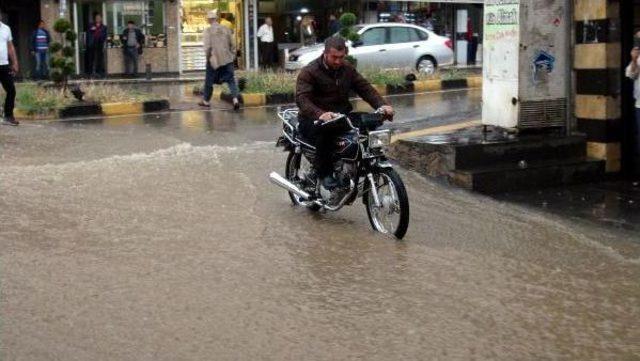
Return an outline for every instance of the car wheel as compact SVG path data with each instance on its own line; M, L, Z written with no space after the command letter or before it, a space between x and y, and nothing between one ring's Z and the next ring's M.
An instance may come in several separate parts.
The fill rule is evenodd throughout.
M437 66L435 61L432 57L428 56L427 56L420 59L417 64L417 71L422 74L428 75L432 75L435 73Z

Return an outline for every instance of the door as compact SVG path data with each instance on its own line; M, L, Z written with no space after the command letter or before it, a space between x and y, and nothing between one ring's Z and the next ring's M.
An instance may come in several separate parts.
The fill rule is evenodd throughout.
M34 0L6 1L0 0L0 9L5 15L3 22L9 26L12 32L13 38L13 43L16 49L20 68L19 78L29 77L35 65L32 57L30 54L30 38L31 34L35 29L36 23L40 16L40 7L38 2ZM46 25L51 26L51 24Z
M362 45L361 45L350 50L351 55L357 59L358 65L360 67L383 67L385 62L385 58L387 55L387 29L384 27L375 27L365 30L361 35L361 39Z
M414 28L394 26L389 29L389 43L387 51L388 52L385 63L385 67L404 68L414 68L416 60L415 55L416 51L420 46L419 40Z
M89 24L93 22L94 14L98 13L103 16L103 21L107 26L105 16L103 13L103 6L102 2L77 2L77 24L76 31L78 35L78 49L79 57L78 62L81 74L85 72L86 66L86 34Z

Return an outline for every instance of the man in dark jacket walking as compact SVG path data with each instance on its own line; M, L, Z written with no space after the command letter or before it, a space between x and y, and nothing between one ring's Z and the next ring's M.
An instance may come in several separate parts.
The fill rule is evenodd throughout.
M121 38L123 46L125 70L125 74L134 77L138 74L138 58L142 53L145 38L140 29L136 27L134 21L129 21L126 29L122 32Z
M50 32L46 28L46 23L42 20L38 20L37 27L31 35L31 40L30 51L34 58L35 63L34 76L35 80L46 80L49 74L48 63L48 51L51 40Z
M325 42L325 50L322 56L303 68L297 78L296 93L296 102L299 108L300 128L301 134L308 139L315 142L317 156L315 166L318 178L323 179L323 185L328 189L333 188L336 183L332 176L332 162L333 146L336 134L327 133L322 126L322 122L330 121L340 114L347 114L354 110L348 98L352 90L375 109L380 109L386 116L392 116L394 111L372 86L352 65L345 61L347 49L344 39L340 37L330 37Z
M102 16L98 13L94 13L94 22L90 24L86 32L86 66L85 73L90 76L96 75L100 77L105 77L106 73L105 68L104 55L104 51L107 34L107 28L102 21Z

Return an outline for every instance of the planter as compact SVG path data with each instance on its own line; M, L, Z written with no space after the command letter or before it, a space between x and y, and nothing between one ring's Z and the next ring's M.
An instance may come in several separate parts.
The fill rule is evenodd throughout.
M133 115L168 110L171 104L166 100L154 100L142 102L112 103L106 103L86 102L78 103L64 107L51 114L44 116L36 116L25 114L27 113L16 108L16 116L18 119L29 120L62 119L78 117L97 116L104 116Z
M475 88L482 86L482 77L472 77L468 78L443 80L436 79L430 80L407 82L401 85L383 85L371 84L381 95L410 94L422 92L437 91L445 89L452 89ZM240 101L246 106L257 106L279 104L295 103L295 94L292 93L284 94L246 93L240 93ZM232 101L230 94L226 93L219 94L219 99L228 102ZM357 97L357 94L351 92L349 97Z

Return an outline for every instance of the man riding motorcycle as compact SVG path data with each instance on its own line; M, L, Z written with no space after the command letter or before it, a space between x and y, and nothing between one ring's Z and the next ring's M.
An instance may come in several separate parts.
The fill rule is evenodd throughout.
M296 102L299 109L299 130L303 137L315 143L316 151L315 169L317 178L322 179L323 188L330 190L337 186L337 182L333 176L332 163L333 147L337 135L323 129L322 122L330 121L340 114L347 114L354 110L348 98L352 90L375 109L379 109L386 117L391 118L395 111L380 95L376 90L352 65L345 61L348 49L343 38L335 36L328 38L325 42L325 50L321 57L312 62L303 68L297 78L296 91Z

